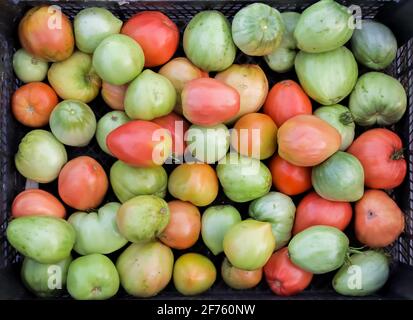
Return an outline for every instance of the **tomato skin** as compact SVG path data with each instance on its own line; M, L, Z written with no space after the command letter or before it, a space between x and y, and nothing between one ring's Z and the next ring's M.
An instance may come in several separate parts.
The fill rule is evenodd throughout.
M312 105L310 100L299 84L292 80L285 80L275 84L268 93L263 109L265 114L269 115L274 121L278 128L287 120L299 114L312 114Z
M162 164L170 154L172 146L172 139L170 135L167 131L157 124L149 121L135 120L136 121L131 121L113 130L106 138L106 143L110 152L117 158L130 165L135 166L147 167Z
M348 152L354 155L361 163L363 167L365 175L365 186L378 189L390 189L399 186L403 181L406 175L407 167L406 161L403 157L403 147L402 142L398 135L388 129L380 128L375 128L365 132L358 137L349 148Z
M230 287L237 290L249 289L255 287L261 281L263 272L261 268L251 271L239 269L231 265L231 264L227 258L224 258L223 262L221 266L221 275L225 283Z
M310 283L313 277L313 274L302 269L294 265L290 260L287 247L285 247L272 254L272 255L264 267L264 272L266 280L272 291L276 294L282 296L291 296L297 294L305 289Z
M277 143L277 127L270 117L261 113L250 113L241 117L235 124L231 134L231 144L237 152L243 155L260 159L266 159L272 155L275 152ZM258 138L260 139L256 139L255 131L259 133Z
M127 84L123 85L114 85L104 81L102 81L102 85L101 94L103 99L107 105L111 108L115 110L124 110L124 100L126 92L128 86Z
M179 39L179 31L175 23L162 13L158 11L143 11L131 17L123 26L121 30L121 33L129 36L139 43L144 52L145 58L145 67L155 67L163 64L170 60L178 47Z
M177 200L169 201L168 205L170 212L170 219L168 224L159 236L158 238L166 245L171 248L178 249L186 249L192 247L196 242L198 240L201 228L201 215L197 207L188 202Z
M311 168L307 167L302 167L296 166L281 158L280 156L276 155L271 160L269 164L269 168L271 172L273 184L276 189L287 195L296 195L304 192L310 189L312 185L311 182Z
M342 231L348 226L352 217L352 206L347 202L330 201L321 197L315 192L309 192L300 202L297 208L293 229L293 233L294 235L312 226L319 225L325 225L335 227Z
M105 172L101 165L97 161L90 157L86 156L80 156L69 161L62 169L59 175L58 182L58 190L60 198L68 205L78 210L86 210L98 207L102 201L108 189L108 180Z
M12 111L16 119L23 124L30 127L41 127L47 124L51 113L58 102L58 98L54 90L47 84L40 82L31 82L20 87L13 93L12 100Z
M230 119L236 115L240 109L240 95L235 89L213 78L200 78L187 82L185 85L181 96L182 100L183 114L188 120L194 124L204 126L213 126L224 122Z
M25 50L36 57L48 61L61 61L70 57L74 49L74 38L72 25L68 17L59 11L55 10L50 10L50 6L39 6L33 8L27 12L19 24L18 31L20 43ZM49 28L49 21L51 22L55 20L57 21L56 15L59 15L61 24L59 28Z
M357 239L362 243L370 247L375 248L384 247L389 245L396 240L403 231L405 226L404 214L397 205L384 191L371 189L365 192L363 198L356 203L355 208L355 231Z
M62 204L56 197L49 193L43 190L39 189L28 189L18 194L13 201L11 211L12 217L16 218L25 216L34 215L38 215L53 216L59 218L64 218L66 215L66 209Z

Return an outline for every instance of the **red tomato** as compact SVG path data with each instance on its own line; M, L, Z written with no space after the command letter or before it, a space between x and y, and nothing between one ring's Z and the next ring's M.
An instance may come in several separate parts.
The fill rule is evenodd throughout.
M67 16L53 6L38 6L29 10L22 19L19 24L18 31L20 43L25 50L36 57L48 61L61 61L70 57L74 49L74 37L71 23Z
M297 294L305 289L311 282L313 274L302 269L294 265L291 261L288 254L288 248L286 247L274 252L264 267L264 273L268 284L274 293L281 296L289 296Z
M361 200L358 201L355 206L355 231L357 239L362 243L370 247L375 248L388 246L396 240L404 230L405 224L404 216L402 212L395 202L383 191L379 190L366 190Z
M14 218L33 215L42 216L52 216L60 218L64 218L66 214L66 209L62 204L56 197L49 193L43 190L37 189L30 189L22 192L17 195L12 204L11 213Z
M360 135L352 144L347 151L357 157L363 166L365 177L365 184L367 187L381 189L390 189L399 186L405 178L407 166L406 161L403 157L403 148L401 139L393 132L387 129L381 128L375 128L367 131Z
M283 159L277 155L270 160L269 167L272 175L272 179L274 187L281 192L288 195L296 195L304 192L308 190L312 187L311 178L311 167L302 167L296 166Z
M349 202L339 202L327 200L321 197L315 192L311 192L304 197L300 202L297 208L295 218L293 229L293 233L294 235L312 226L319 225L323 225L335 227L343 231L347 227L351 220L352 216L352 208Z
M312 108L311 101L300 86L295 81L289 80L285 80L275 84L268 93L264 106L264 112L270 116L276 124L278 128L287 120L299 114L312 114Z
M90 157L86 156L80 156L69 161L62 169L58 178L58 191L60 196L64 203L78 210L87 210L98 207L102 201L108 189L108 180L105 172L101 165L97 161Z
M185 135L186 132L189 128L189 123L182 117L172 112L165 116L154 119L153 122L168 130L171 135L172 139L172 153L177 157L181 157L184 153L186 148Z
M278 153L283 159L297 166L302 166L306 167L318 165L340 149L341 137L338 131L326 122L313 115L298 115L288 120L279 128L277 137L278 145Z
M124 110L124 100L126 92L128 86L127 84L123 85L114 85L104 81L102 81L102 87L101 91L102 97L106 104L111 108L115 110Z
M16 119L23 124L30 127L41 127L48 124L50 115L54 108L58 102L58 98L54 90L47 84L40 82L32 82L22 86L15 91L12 97L12 111Z
M107 136L106 141L109 151L118 159L132 166L147 167L158 165L162 165L171 153L172 149L172 139L170 133L159 125L149 121L135 120L127 123L115 129Z
M238 112L240 108L240 97L238 92L233 88L213 78L199 78L186 83L182 92L182 102L183 114L191 123L203 126L212 126L226 121L235 116Z
M175 23L162 13L158 11L143 11L131 17L123 26L121 30L121 33L129 36L139 43L143 50L145 58L145 67L155 67L163 64L170 60L178 47L179 39L179 31Z

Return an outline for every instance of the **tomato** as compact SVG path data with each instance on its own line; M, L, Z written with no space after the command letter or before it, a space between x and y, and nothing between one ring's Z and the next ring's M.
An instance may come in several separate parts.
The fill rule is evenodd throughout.
M277 143L277 127L270 117L261 113L251 113L243 116L235 123L234 128L231 133L231 145L237 152L243 155L259 159L266 159L272 155L275 152Z
M188 201L197 206L206 206L214 201L218 193L218 179L214 170L210 165L202 163L184 163L175 168L169 176L168 187L169 193L174 197L183 201Z
M16 218L24 216L33 215L45 215L52 216L60 218L64 218L66 214L66 209L58 199L51 194L43 190L37 189L28 189L18 194L13 201L11 211L12 217Z
M67 59L72 53L74 49L74 37L71 23L68 17L64 14L55 6L38 6L29 10L22 19L19 24L18 31L19 39L22 46L27 52L38 58L49 61L61 61Z
M170 154L172 146L172 139L170 134L160 126L149 121L135 120L122 125L114 130L107 136L106 143L110 152L117 158L130 165L135 166L141 166L145 167L163 164Z
M171 248L178 249L185 249L189 248L195 244L199 237L201 226L201 216L197 207L188 202L177 200L169 201L168 205L170 212L170 219L168 224L161 234L158 237L162 242Z
M367 187L381 189L390 189L399 186L403 181L406 175L407 165L406 161L403 157L403 147L402 142L398 135L388 129L380 128L376 128L367 131L360 135L353 143L347 151L354 155L361 163L363 167L365 176L365 184Z
M181 95L183 111L183 114L191 123L204 126L212 126L227 121L236 115L240 109L240 95L235 89L215 79L209 78L201 78L190 81L185 85Z
M285 160L297 166L313 166L321 163L329 157L339 149L341 142L341 137L338 131L326 122L312 115L298 115L288 120L279 128L277 138L279 146L278 151L279 155Z
M172 154L176 157L180 157L184 155L186 147L185 134L189 128L189 123L182 117L177 114L172 112L165 116L153 119L152 122L156 123L163 128L168 130L171 135L172 139Z
M311 192L302 199L298 205L295 217L294 226L292 231L294 235L309 227L317 225L325 225L335 227L343 231L348 225L352 217L352 208L349 202L330 201L323 198L314 192Z
M227 258L224 258L221 268L221 275L225 283L230 287L234 289L238 289L239 290L252 288L256 286L261 281L262 277L262 268L250 271L246 270L239 269L231 265Z
M58 191L60 196L64 203L78 210L86 210L96 208L102 201L108 188L108 180L105 172L101 165L97 161L90 157L86 156L80 156L69 161L62 169L59 175L58 182Z
M367 190L362 199L357 202L355 206L355 231L357 239L362 243L373 248L388 246L398 238L403 231L405 226L404 214L393 200L384 192L380 190Z
M274 252L264 267L264 272L266 280L272 291L276 294L282 296L289 296L297 294L307 288L313 278L313 274L298 267L291 262L288 252L288 248L286 247Z
M102 85L101 94L103 99L108 106L113 109L118 110L124 110L124 100L126 92L128 86L127 84L121 85L113 85L107 82L103 81L102 80Z
M285 80L275 84L269 92L264 105L264 113L270 116L276 124L278 128L287 120L299 114L312 114L312 105L310 100L298 83L292 80Z
M12 111L17 120L23 124L30 127L41 127L47 124L51 113L58 102L58 98L54 90L47 84L40 82L33 82L24 85L15 91L12 97Z
M144 11L138 13L130 18L123 26L121 30L121 33L129 36L139 43L144 52L145 58L145 67L155 67L163 64L170 60L178 47L179 39L179 31L175 23L162 13L158 11Z
M281 157L277 155L272 158L269 164L269 168L271 172L272 177L272 181L275 188L285 194L290 195L296 195L305 192L311 188L311 168L307 167L302 167L296 166L281 158Z
M47 62L36 58L27 52L23 48L19 48L13 55L13 69L16 75L22 82L26 83L38 81L43 81L47 75L48 67L49 67Z

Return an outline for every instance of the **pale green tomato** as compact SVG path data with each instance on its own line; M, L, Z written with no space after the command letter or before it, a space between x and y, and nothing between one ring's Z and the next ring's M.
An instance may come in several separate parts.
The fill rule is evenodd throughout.
M21 48L14 53L13 58L13 67L14 71L17 76L21 81L26 83L30 82L43 81L47 75L48 67L48 63L32 56L28 52Z
M111 154L106 144L106 139L110 132L122 125L130 121L130 119L125 112L121 111L112 111L107 113L97 122L96 135L96 139L101 149L105 152L111 155Z

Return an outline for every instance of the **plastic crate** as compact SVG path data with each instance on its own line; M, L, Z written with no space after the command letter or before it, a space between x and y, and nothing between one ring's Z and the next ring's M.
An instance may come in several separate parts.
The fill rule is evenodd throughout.
M10 216L10 207L15 196L25 188L25 180L17 171L14 165L14 157L19 141L30 129L23 126L14 119L10 111L10 98L15 89L21 85L13 73L11 61L13 52L20 47L17 37L17 26L20 19L30 7L41 4L52 4L60 6L63 12L72 19L84 7L99 6L106 7L124 21L137 12L145 10L160 10L172 19L179 27L181 34L189 20L200 10L215 9L220 11L231 20L235 13L244 6L255 1L187 1L183 0L167 1L74 1L1 0L0 5L0 169L0 282L0 298L17 299L35 298L25 290L19 278L19 271L21 258L6 240L5 232ZM413 1L373 0L351 0L339 2L345 5L355 4L361 7L363 18L376 18L390 26L398 38L399 48L396 60L385 72L399 79L404 86L408 95L408 110L402 120L391 128L401 136L406 150L405 155L408 161L408 174L402 186L389 192L397 202L406 216L406 230L394 245L388 248L393 258L391 278L385 288L370 298L385 299L413 296L413 208L413 53L412 26L409 20L413 14ZM271 293L264 281L257 287L251 290L237 291L228 288L218 276L216 283L209 291L197 297L203 299L280 299ZM316 276L309 288L294 299L337 299L344 298L334 293L330 285L333 273L320 276ZM87 147L79 148L66 147L70 159L80 155L86 154L98 160L107 171L115 160L102 152L94 139ZM239 52L235 63L257 63L263 68L268 78L270 86L283 79L296 79L295 73L278 74L270 70L261 57L249 57ZM307 0L276 0L272 1L261 1L269 4L281 11L296 11L300 12L315 1ZM190 251L200 252L208 256L219 270L224 255L213 256L200 240L192 249L181 251L174 251L175 258L181 254ZM110 110L99 96L90 104L98 119ZM177 299L182 298L171 283L156 299ZM40 187L56 194L57 187L55 182ZM213 204L232 203L221 193ZM247 216L247 205L233 204L239 209L243 217ZM110 189L104 201L117 201ZM116 297L123 299L131 298L121 290ZM174 56L184 56L181 46ZM173 170L173 165L166 165L167 171ZM360 73L366 72L364 68L360 67ZM110 256L115 259L119 252Z

